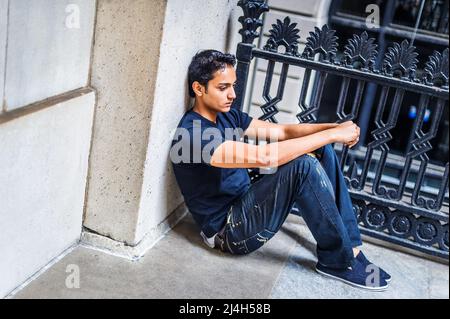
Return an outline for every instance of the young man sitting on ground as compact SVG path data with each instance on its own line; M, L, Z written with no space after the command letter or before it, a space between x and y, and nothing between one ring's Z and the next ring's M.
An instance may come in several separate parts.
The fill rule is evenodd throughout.
M351 121L343 123L281 125L254 119L244 112L231 108L236 96L234 89L236 83L235 56L208 49L199 53L194 57L189 68L189 89L191 97L195 97L195 105L185 113L180 122L172 144L171 157L176 178L189 210L201 229L201 234L206 244L232 254L249 254L262 246L278 232L295 204L316 240L318 261L316 269L319 273L361 288L376 291L385 290L391 278L385 271L368 261L361 250L362 241L349 193L336 155L331 143L340 143L352 147L359 142L360 128ZM272 168L274 172L265 175L252 185L248 173L249 168ZM270 139L273 143L256 145L240 142L244 134L252 139Z

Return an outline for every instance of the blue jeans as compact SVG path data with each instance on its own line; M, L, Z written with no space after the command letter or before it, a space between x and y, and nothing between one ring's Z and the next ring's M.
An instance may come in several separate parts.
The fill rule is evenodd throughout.
M319 262L325 266L338 269L342 269L352 265L354 261L353 248L362 245L360 233L350 197L335 151L331 145L327 145L314 152L318 158L307 154L279 167L276 173L265 175L250 187L248 191L231 205L226 224L219 236L221 250L234 254L248 254L263 246L281 227L295 204L317 242L317 254Z

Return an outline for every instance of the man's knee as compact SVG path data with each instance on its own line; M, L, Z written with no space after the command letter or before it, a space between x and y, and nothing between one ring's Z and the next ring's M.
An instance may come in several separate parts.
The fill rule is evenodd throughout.
M335 150L332 144L328 144L323 147L322 157L331 156L335 156L336 154Z
M310 153L306 154L305 154L298 157L292 161L292 164L302 166L310 166L311 164L315 164L317 161L317 157Z
M321 178L323 178L322 174L323 170L318 166L321 166L321 164L317 157L307 154L303 154L305 155L300 156L293 161L293 165L297 168L298 176L300 179L305 177L308 176L313 175L311 176L317 175Z

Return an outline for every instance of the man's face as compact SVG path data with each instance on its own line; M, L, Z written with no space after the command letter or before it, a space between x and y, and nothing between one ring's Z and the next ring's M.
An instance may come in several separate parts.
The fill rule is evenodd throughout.
M227 66L225 69L216 71L213 79L209 81L206 93L202 97L203 101L205 105L217 112L228 112L230 109L232 104L236 97L234 88L237 78L235 69L231 66Z

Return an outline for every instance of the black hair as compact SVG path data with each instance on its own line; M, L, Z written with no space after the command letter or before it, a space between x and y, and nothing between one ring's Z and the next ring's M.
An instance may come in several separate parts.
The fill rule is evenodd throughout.
M210 80L212 80L216 71L226 68L228 65L234 67L236 64L236 58L234 55L225 53L215 50L205 50L197 53L193 58L190 64L188 72L188 77L189 93L191 97L195 97L195 93L192 88L192 84L196 81L205 86L206 90Z

